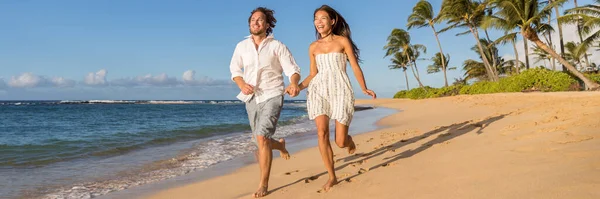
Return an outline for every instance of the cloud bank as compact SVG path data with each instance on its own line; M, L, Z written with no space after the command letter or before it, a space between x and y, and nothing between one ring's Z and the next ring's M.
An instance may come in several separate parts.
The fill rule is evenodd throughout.
M17 76L12 76L9 82L8 81L8 86L15 88L23 88L46 87L72 87L76 84L74 80L66 79L62 77L54 77L50 78L42 76L39 76L29 72L27 72ZM0 83L0 89L4 83L4 81Z
M0 77L0 89L7 88L19 88L24 89L29 88L50 87L65 88L78 86L89 87L123 87L127 88L138 87L178 87L217 86L226 86L233 85L232 81L224 80L218 80L203 76L197 79L195 70L188 70L183 73L180 81L175 77L171 77L164 73L156 75L149 74L132 77L127 77L108 80L108 72L105 68L95 72L91 72L84 76L82 81L78 82L74 80L68 79L61 77L52 77L52 78L36 75L30 72L26 72L16 76L12 76L7 83Z

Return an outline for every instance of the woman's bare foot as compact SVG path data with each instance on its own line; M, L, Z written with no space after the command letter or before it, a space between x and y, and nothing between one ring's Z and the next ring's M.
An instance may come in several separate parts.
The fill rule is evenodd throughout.
M351 136L349 134L348 137L350 143L348 147L348 152L349 154L353 154L356 150L356 146Z
M280 142L282 146L282 150L280 150L280 154L281 158L285 159L286 160L290 159L290 155L286 148L285 147L285 141L282 137L279 141L279 144Z
M254 198L258 198L266 196L268 194L267 187L268 186L260 186L257 191L253 194Z
M324 192L328 192L330 189L332 187L338 183L337 180L337 178L333 178L333 179L330 178L326 184L322 187L322 189Z

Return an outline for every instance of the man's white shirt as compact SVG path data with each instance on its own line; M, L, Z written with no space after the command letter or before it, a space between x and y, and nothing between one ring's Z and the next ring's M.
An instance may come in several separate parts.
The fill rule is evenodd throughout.
M234 51L230 64L231 78L242 77L246 83L254 86L254 94L246 95L241 92L236 97L245 102L249 101L254 95L257 104L271 98L284 94L284 83L282 73L289 77L296 73L300 75L300 69L288 48L282 42L275 40L271 34L265 38L258 46L258 49L255 48L254 42L251 36L247 36L245 40L239 42Z

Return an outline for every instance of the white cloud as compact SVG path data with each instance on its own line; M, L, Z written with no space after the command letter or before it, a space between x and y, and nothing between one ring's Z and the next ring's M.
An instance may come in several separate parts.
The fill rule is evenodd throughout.
M139 86L174 86L178 84L179 84L176 78L172 77L167 77L169 76L164 73L161 74L156 76L153 76L149 74L144 76L140 76L133 78L124 78L118 79L111 81L111 85L128 87Z
M55 77L50 80L53 84L54 86L59 87L73 87L75 85L75 81L73 80L66 79L62 77Z
M84 82L86 85L95 86L99 86L106 85L107 83L106 79L107 71L106 69L102 69L95 73L90 73L85 77Z
M563 36L565 44L572 41L578 43L580 42L579 37L577 32L577 28L575 24L563 24ZM535 62L537 56L532 54L533 52L532 48L536 45L532 41L528 41L529 51L529 55L530 67L535 67L544 64L544 61ZM560 54L559 34L557 25L553 23L553 27L556 31L552 33L551 37L554 48L557 53ZM522 40L518 40L516 44L519 56L519 60L525 62L524 43L522 39L522 35L519 34L519 38ZM595 48L588 49L588 54L592 54L587 57L592 63L600 61L600 53L597 52ZM504 58L507 59L514 59L513 51L510 45L510 56L505 55ZM556 59L556 70L561 70L561 66ZM541 38L544 43L548 44L542 34L538 36ZM546 62L547 67L551 68L551 64L547 61ZM583 35L585 40L586 35Z
M21 88L27 88L36 87L43 84L44 79L38 76L28 72L20 75L16 77L12 75L11 79L8 84L12 87Z
M214 85L229 85L233 83L231 81L223 80L217 80L204 76L203 76L198 79L195 78L195 73L197 73L193 70L189 70L184 72L182 76L183 82L186 85L192 85L190 86L199 85L209 85L207 86Z
M190 83L195 81L195 71L193 70L189 70L184 72L182 77L185 84L186 83Z
M63 78L64 77L54 77L50 79L43 76L39 76L29 72L27 72L17 76L12 76L10 81L8 83L9 87L19 88L23 88L46 87L51 86L58 87L72 87L75 85L75 81ZM0 84L0 88L2 87L3 81Z

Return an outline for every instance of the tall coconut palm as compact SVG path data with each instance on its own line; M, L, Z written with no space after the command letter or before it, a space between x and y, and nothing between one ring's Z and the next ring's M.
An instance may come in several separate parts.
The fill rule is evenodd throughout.
M580 41L580 43L583 43L582 30L583 27L582 26L580 18L577 21L577 30ZM584 56L587 67L590 67L589 59L587 54L584 54ZM574 0L574 4L575 8L577 8L579 7L577 1L578 0Z
M558 21L562 23L568 24L577 23L581 22L581 27L582 33L587 35L585 39L581 43L589 47L594 45L600 38L600 29L596 29L600 26L600 0L595 0L595 4L586 5L584 6L566 10L567 15L560 17ZM595 33L591 31L595 29Z
M409 65L407 57L402 54L403 53L398 52L396 53L394 53L394 55L392 59L391 60L392 64L388 66L391 69L401 69L403 70L406 82L406 86L407 90L411 90L410 89L407 72L408 66Z
M520 74L519 59L519 55L516 44L517 38L518 33L514 32L516 25L517 21L508 21L505 19L492 15L486 16L481 25L484 29L485 28L493 27L504 31L504 36L497 39L492 43L504 45L509 42L512 44L515 56L514 65L516 68L516 72Z
M594 90L600 89L600 84L590 80L580 72L570 63L541 41L538 34L545 31L541 21L545 21L550 15L552 9L565 3L567 0L556 0L542 7L538 0L494 0L494 2L498 11L496 15L509 20L509 21L518 20L517 27L522 35L555 58L562 64L572 73L583 81L587 89Z
M417 76L420 78L419 72L417 64L417 60L421 60L420 57L421 55L426 53L427 50L425 46L420 44L412 44L414 45L410 45L408 49L406 49L406 54L408 54L412 63L414 66Z
M565 55L566 59L572 61L572 62L577 68L577 65L583 70L587 68L583 66L582 61L587 54L588 47L586 45L578 43L572 42L567 42L569 43L565 44L566 53ZM589 67L590 67L590 64L585 64Z
M432 30L436 39L439 49L441 54L444 54L441 43L439 39L438 32L436 31L435 24L437 24L439 19L435 14L433 7L427 0L420 0L415 6L411 14L408 19L407 28L409 30L412 28L421 28L429 26ZM444 78L445 86L448 87L447 72L447 61L443 60L446 58L443 55L441 58L441 68L444 74Z
M468 31L458 34L459 35L471 33L476 40L478 47L479 54L484 57L483 61L489 80L496 81L499 79L495 68L486 57L482 44L480 42L480 38L478 28L486 13L485 14L487 4L476 1L468 0L443 0L442 5L442 10L439 16L440 20L445 21L450 25L446 28L443 29L439 32L444 32L451 29L458 28L467 28Z
M547 59L549 63L550 62L552 61L551 57L552 58L547 52L537 46L536 46L532 47L532 54L535 55L536 55L535 60L537 62L538 62L542 61L546 67L546 61ZM555 67L552 67L552 70L555 70Z
M406 31L402 29L394 28L390 34L387 39L387 44L383 47L386 51L385 57L392 55L396 53L401 53L406 56L409 63L414 63L416 68L416 57L418 56L421 49L425 50L425 47L421 45L415 45L411 44L411 39L410 34ZM418 82L420 87L424 87L417 72L413 71L416 70L410 65L414 75Z
M489 80L488 74L485 68L485 65L483 59L488 59L488 62L492 62L491 57L495 56L498 57L499 53L498 49L493 45L488 45L491 43L486 39L480 39L480 42L484 45L482 45L485 52L485 56L481 56L479 57L481 61L470 59L464 61L463 65L463 69L465 72L465 79L469 80L473 80L480 81L487 79ZM504 74L508 71L511 71L511 69L504 69L503 66L510 66L505 63L503 59L497 59L495 65L499 67L495 69L499 74ZM478 45L474 45L471 50L477 53L479 48Z
M564 39L563 33L562 24L558 19L557 22L557 23L559 35L559 44L561 52L560 51L560 55L564 60L565 56ZM559 6L558 5L553 7L555 11L557 19L560 18ZM567 69L563 64L562 66L562 70L566 72L567 70ZM556 2L556 0L549 0L550 3L552 3ZM551 18L551 14L549 14L550 16Z
M430 58L433 63L427 67L427 70L428 74L437 73L443 70L444 66L448 66L450 58L450 55L442 56L442 54L440 53L436 53L434 57ZM452 70L456 69L456 67L449 67L448 70Z

